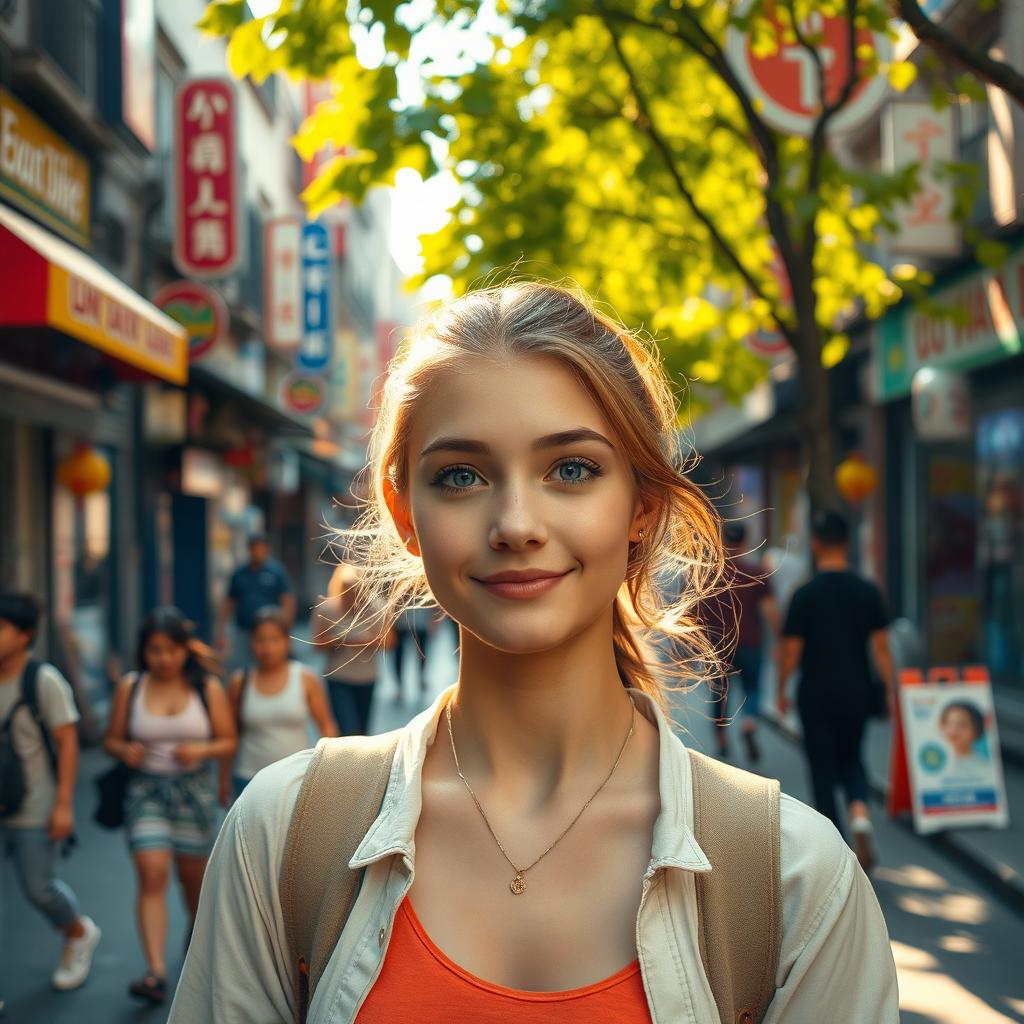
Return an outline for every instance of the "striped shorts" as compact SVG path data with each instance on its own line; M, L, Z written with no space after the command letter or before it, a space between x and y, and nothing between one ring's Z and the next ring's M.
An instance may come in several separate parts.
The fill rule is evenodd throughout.
M206 767L198 771L179 776L163 776L137 772L128 784L125 803L125 825L129 848L132 853L169 849L177 856L209 856L217 831L217 802L212 776Z

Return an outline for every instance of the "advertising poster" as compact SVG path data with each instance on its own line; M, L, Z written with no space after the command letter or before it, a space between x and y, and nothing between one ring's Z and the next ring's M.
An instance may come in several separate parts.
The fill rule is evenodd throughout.
M921 834L968 825L1008 826L1008 816L997 729L990 683L985 681L904 685L900 687L901 707L911 785L915 829Z

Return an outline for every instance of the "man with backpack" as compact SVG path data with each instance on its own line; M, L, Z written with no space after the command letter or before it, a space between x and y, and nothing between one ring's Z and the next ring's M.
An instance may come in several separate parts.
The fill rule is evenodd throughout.
M54 874L58 845L70 839L73 831L73 798L78 766L77 713L70 686L54 666L33 660L30 651L36 635L40 612L39 602L30 594L0 592L0 847L10 854L26 898L64 934L63 954L50 982L62 992L80 987L87 978L101 931L90 918L80 913L74 892Z

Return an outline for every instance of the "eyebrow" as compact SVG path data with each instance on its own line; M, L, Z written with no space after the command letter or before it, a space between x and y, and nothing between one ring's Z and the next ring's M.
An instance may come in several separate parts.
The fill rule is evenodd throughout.
M531 446L532 451L537 451L565 446L585 441L595 441L605 445L614 451L616 447L605 436L591 429L580 427L543 436L535 440ZM420 453L420 459L439 451L470 452L488 455L491 450L487 444L477 440L455 437L441 437L428 444Z

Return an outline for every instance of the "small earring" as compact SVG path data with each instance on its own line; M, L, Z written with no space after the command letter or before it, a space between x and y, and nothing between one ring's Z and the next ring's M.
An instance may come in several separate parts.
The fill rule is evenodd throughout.
M638 530L638 542L642 542L645 536L646 531L643 527Z

